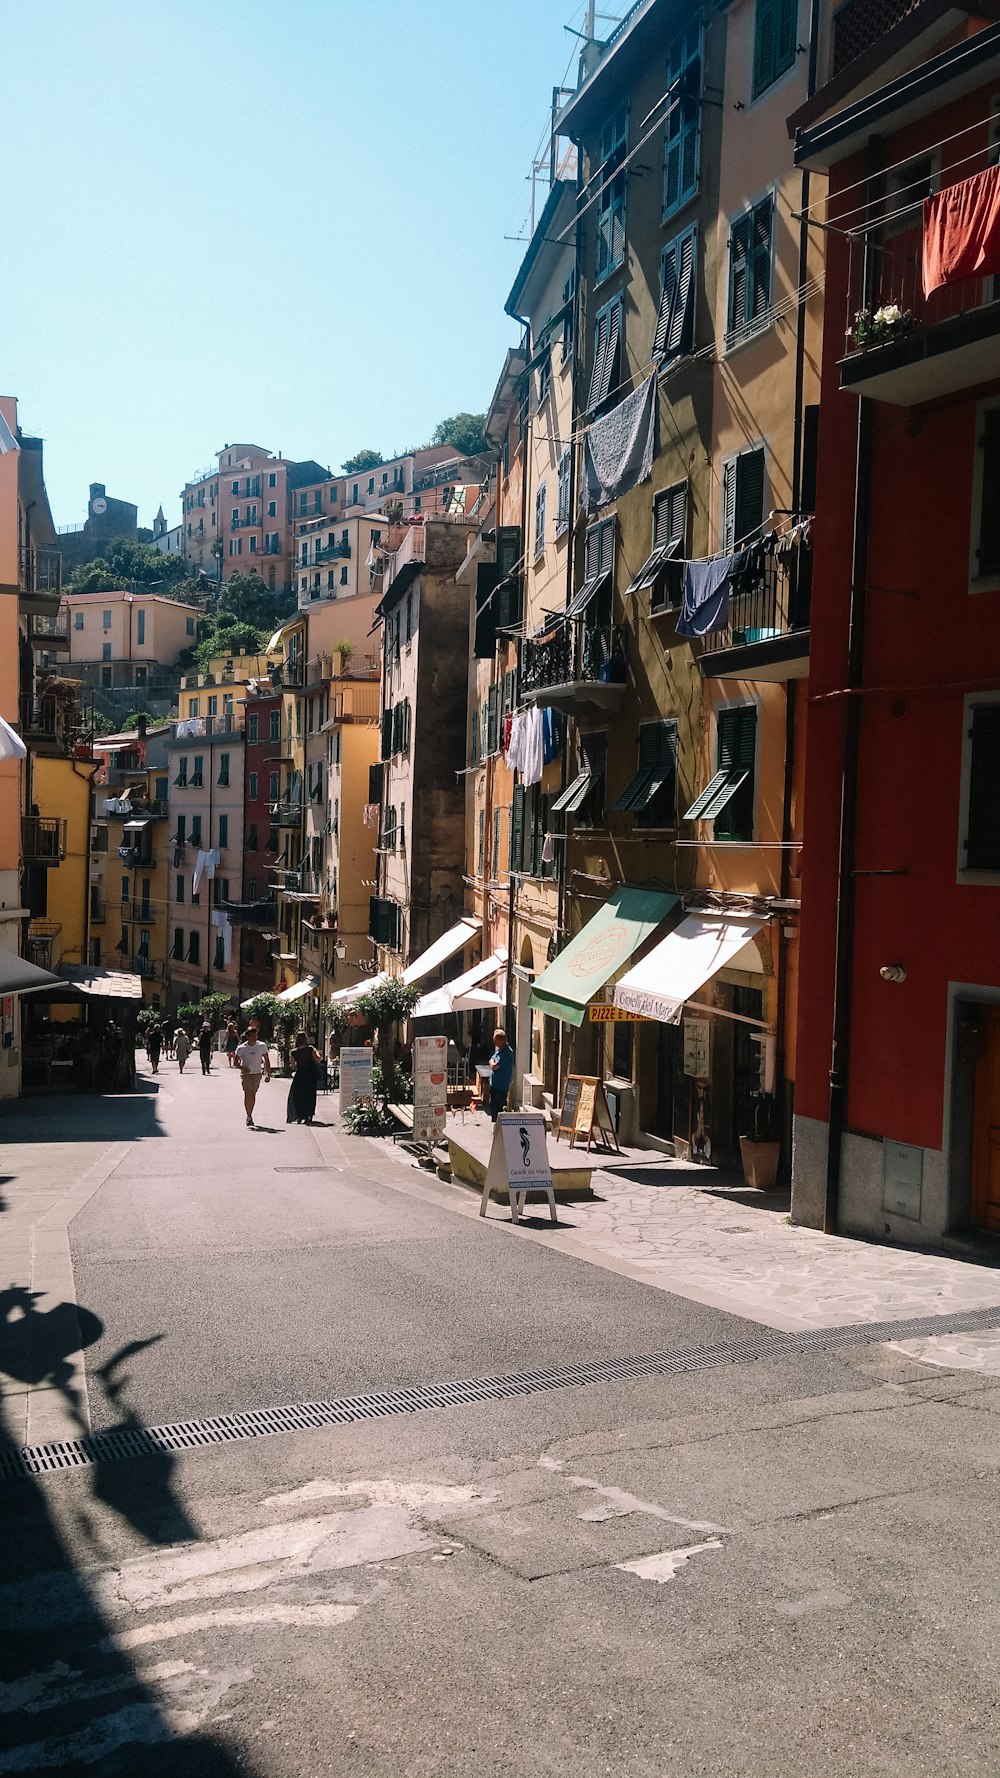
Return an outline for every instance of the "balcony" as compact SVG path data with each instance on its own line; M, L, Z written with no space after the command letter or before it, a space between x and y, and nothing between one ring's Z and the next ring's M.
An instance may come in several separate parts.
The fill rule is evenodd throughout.
M70 645L68 611L64 610L46 613L36 612L29 617L28 639L31 647L44 650L48 653L67 653Z
M758 572L748 571L731 589L728 627L705 637L699 664L704 678L741 678L758 682L782 682L808 676L812 551L801 546L785 556L766 556Z
M33 919L29 922L28 935L25 941L24 954L26 960L43 969L53 970L62 955L61 936L61 923L40 919Z
M579 712L614 713L620 708L626 688L626 666L622 632L615 626L589 624L584 617L559 622L541 639L525 639L521 645L520 687L524 701L573 714Z
M883 239L874 232L851 243L845 354L839 365L842 390L904 406L927 402L997 377L997 342L1000 335L1000 278L970 279L939 289L924 297L922 287L922 231L917 210L917 224ZM899 310L899 322L878 321L879 310Z
M25 865L57 866L66 856L66 821L61 819L32 816L22 818L22 857Z
M297 657L276 665L270 669L268 674L272 687L278 689L301 688L304 682L304 663Z
M131 901L129 917L133 922L145 925L151 925L155 914L151 902L140 900Z
M58 611L62 588L62 557L60 551L23 544L19 550L19 589L21 609L31 615L55 615Z
M138 975L145 980L154 980L160 972L158 966L152 961L147 953L141 951L131 956L130 967L132 973Z
M93 721L92 707L83 705L78 688L64 683L57 692L47 692L37 697L19 700L19 716L22 735L32 751L49 755L72 753L73 757L92 759Z
M106 905L101 895L92 888L90 898L90 926L106 924Z
M273 899L248 902L224 902L220 904L221 910L227 913L232 924L269 933L275 929L277 917L277 902Z
M339 541L332 544L315 548L313 561L318 564L336 559L347 559L351 557L352 551L349 542ZM300 569L310 566L309 562L301 561L299 565Z
M319 901L322 893L320 874L303 868L293 870L284 870L279 873L279 890L283 895L297 899Z
M273 825L282 829L292 829L297 830L301 828L304 803L300 800L288 801L281 799L270 804L269 809L270 819Z
M242 708L238 712L219 715L190 717L177 721L174 740L168 744L172 746L188 740L224 736L231 737L242 733L243 713Z

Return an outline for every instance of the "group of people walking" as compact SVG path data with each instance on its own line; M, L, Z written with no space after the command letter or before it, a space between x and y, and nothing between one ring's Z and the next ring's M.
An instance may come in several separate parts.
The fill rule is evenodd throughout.
M229 1069L240 1073L247 1127L253 1128L256 1097L262 1083L271 1080L271 1061L267 1043L261 1038L259 1022L251 1018L242 1037L235 1017L229 1017L221 1043ZM145 1044L153 1076L158 1074L161 1055L175 1056L181 1076L196 1042L203 1075L210 1075L215 1036L211 1022L206 1019L194 1038L188 1028L165 1021L151 1023L145 1034ZM314 1119L322 1058L303 1029L296 1035L290 1054L292 1073L285 1118L288 1123L311 1125Z

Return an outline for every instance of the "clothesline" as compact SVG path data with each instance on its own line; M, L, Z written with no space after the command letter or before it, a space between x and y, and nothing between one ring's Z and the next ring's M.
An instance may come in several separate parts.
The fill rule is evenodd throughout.
M840 228L844 218L838 218L838 225L830 225L850 239L860 239L869 233L883 228L888 224L921 209L925 198L928 194L926 190L927 183L925 179L913 181L893 195L900 197L904 191L923 188L921 196L884 215L880 214L863 225L845 229ZM978 160L984 155L995 157L997 150L992 144L950 164L949 172L966 165L971 161ZM847 213L851 215L870 213L874 206L867 204ZM985 171L997 161L988 159L986 167L980 170ZM946 190L951 188L947 186L939 189Z
M927 146L916 150L912 149L898 160L878 170L880 177L911 164L917 158L929 156L974 130L988 129L992 119L984 117ZM840 189L837 194L838 198L847 195L853 191L870 185L872 176L868 174ZM821 195L802 210L794 213L797 217L806 215L829 202L829 191L825 188Z

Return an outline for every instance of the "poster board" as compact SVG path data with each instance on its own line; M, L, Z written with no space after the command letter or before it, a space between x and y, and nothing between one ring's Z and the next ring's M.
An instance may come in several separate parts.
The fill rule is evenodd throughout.
M491 1191L495 1189L508 1192L512 1222L518 1222L528 1194L544 1195L547 1199L552 1223L557 1224L557 1218L551 1169L547 1151L546 1120L542 1112L502 1113L495 1120L492 1146L480 1206L480 1216L485 1216Z
M339 1111L341 1115L360 1098L370 1096L372 1089L373 1050L368 1045L359 1047L342 1047L338 1064L340 1068Z
M430 1143L441 1142L445 1133L447 1102L447 1038L440 1036L417 1036L412 1043L414 1096L413 1107L413 1136L415 1140Z
M585 1137L588 1153L596 1135L605 1151L621 1153L609 1107L603 1082L598 1076L568 1075L565 1083L559 1124L556 1135L558 1141L563 1134L569 1135L570 1147L574 1147L576 1139Z
M683 1073L694 1080L708 1080L710 1076L710 1028L708 1019L699 1017L685 1017L683 1021Z

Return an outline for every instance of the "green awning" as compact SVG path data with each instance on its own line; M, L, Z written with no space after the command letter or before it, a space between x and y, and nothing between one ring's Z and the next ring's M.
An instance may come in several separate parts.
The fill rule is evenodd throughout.
M617 889L551 965L537 978L530 995L530 1007L575 1026L582 1024L587 1005L677 905L678 898L673 894L626 888Z

